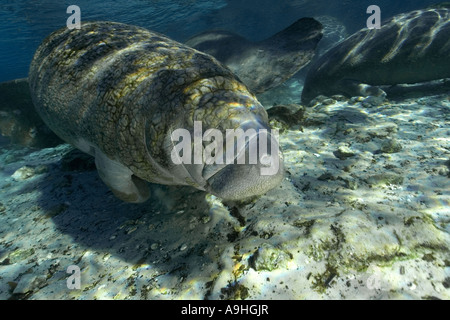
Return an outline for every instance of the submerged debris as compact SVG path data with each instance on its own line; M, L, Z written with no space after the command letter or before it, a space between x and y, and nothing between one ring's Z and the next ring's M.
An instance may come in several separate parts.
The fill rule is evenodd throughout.
M353 151L349 148L345 146L340 146L337 150L333 152L335 156L341 160L344 160L351 157L355 156L355 152Z
M305 114L305 109L303 106L295 104L289 104L287 105L279 105L272 107L267 110L268 115L270 120L274 119L281 122L288 127L300 124L304 120Z
M393 139L388 139L382 143L380 150L383 153L396 153L401 151L402 149L402 144L397 141Z
M263 243L254 254L250 259L250 263L253 268L258 271L266 270L269 271L282 268L287 268L289 260L292 259L292 256L286 252L275 247L268 243Z

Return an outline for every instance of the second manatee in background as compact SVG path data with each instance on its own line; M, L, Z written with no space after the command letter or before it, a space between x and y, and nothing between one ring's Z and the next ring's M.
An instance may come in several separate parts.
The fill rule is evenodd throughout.
M319 95L331 96L337 94L342 94L348 96L385 96L385 92L376 86L384 85L411 84L441 79L450 77L450 10L444 8L438 9L430 8L397 15L382 23L380 29L362 29L332 48L311 64L305 80L304 88L302 94L302 103L306 104Z

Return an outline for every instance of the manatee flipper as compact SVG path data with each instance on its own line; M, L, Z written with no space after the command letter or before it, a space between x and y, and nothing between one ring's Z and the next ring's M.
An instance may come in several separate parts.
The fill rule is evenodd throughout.
M110 188L116 197L126 202L139 203L146 201L150 195L150 191L147 182L135 176L130 169L116 161L110 159L102 152L98 148L95 151L95 162L98 173L103 182Z
M200 34L188 40L186 44L200 51L210 54L230 68L253 92L258 93L266 91L283 83L310 62L314 55L316 47L322 36L322 25L313 18L301 18L285 29L267 39L257 42L250 41L239 35L224 31L208 31Z

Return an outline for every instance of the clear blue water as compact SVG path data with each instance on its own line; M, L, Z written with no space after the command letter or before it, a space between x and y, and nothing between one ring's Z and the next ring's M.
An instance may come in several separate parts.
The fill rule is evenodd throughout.
M31 98L26 99L27 81L1 82L27 77L30 62L37 47L48 34L66 25L68 5L80 6L82 20L106 20L127 23L157 31L181 42L198 33L210 29L225 29L255 40L263 39L283 29L301 17L313 17L324 24L324 37L319 44L318 55L344 37L366 26L368 5L377 4L381 9L383 19L416 9L424 8L437 1L347 0L340 1L320 0L126 0L122 1L62 0L0 0L0 299L247 299L301 299L449 299L450 179L450 94L427 95L418 90L403 100L354 97L350 99L324 99L314 107L305 109L306 117L297 123L280 133L285 160L286 176L281 185L254 202L238 209L225 207L219 199L193 188L152 184L152 198L143 204L128 204L115 197L95 172L95 160L63 144L47 148L23 147L8 138L15 137L26 144L30 137L46 136L39 126L34 127ZM299 102L303 84L302 73L257 98L265 107ZM82 269L82 290L72 291L66 286L66 267L75 264Z
M199 27L202 20L199 15L206 14L214 9L218 9L226 5L224 0L177 1L148 1L142 0L120 1L91 1L87 0L71 1L50 0L30 1L1 0L0 10L0 81L8 80L27 76L28 66L34 52L40 43L48 34L65 25L68 17L66 10L69 5L76 4L81 8L81 20L109 20L137 25L175 36L182 24L185 30L191 32L195 31L195 21L199 21ZM183 37L183 31L178 34Z
M65 25L68 15L65 8L74 4L81 7L81 20L107 20L134 24L163 33L179 41L183 41L201 31L212 28L221 28L236 32L254 39L263 38L282 29L300 17L329 15L338 18L352 32L364 27L367 16L365 10L374 1L351 1L307 0L135 0L119 1L109 0L103 1L81 0L40 0L36 1L16 0L0 0L0 82L27 76L29 64L36 49L42 40L53 31ZM394 1L380 0L375 3L381 7L383 18L402 12L424 7L436 2L432 0L422 1Z

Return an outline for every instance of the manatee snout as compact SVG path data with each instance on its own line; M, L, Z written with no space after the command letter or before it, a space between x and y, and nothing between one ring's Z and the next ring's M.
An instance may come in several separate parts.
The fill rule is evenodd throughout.
M279 185L283 177L284 167L282 152L280 148L278 131L267 126L265 119L246 113L234 117L230 123L223 119L222 125L211 129L202 126L200 121L194 122L194 128L177 130L171 133L173 148L170 156L172 164L171 169L172 176L181 181L193 181L197 188L208 192L224 200L234 201L252 198L263 194Z
M261 195L274 188L280 184L283 177L284 167L283 156L279 146L278 133L274 130L263 128L259 128L245 131L245 140L242 136L234 140L234 143L229 143L227 150L229 150L231 144L234 149L234 159L227 159L226 150L224 157L226 161L222 164L214 164L206 165L203 173L207 182L206 191L219 197L224 200L234 201L246 199Z
M281 169L272 175L261 175L261 169L265 169L263 165L249 165L228 165L218 172L208 180L208 192L217 196L224 200L236 201L237 200L244 200L253 197L262 195L280 184L283 177ZM280 167L284 166L282 160L280 160Z

